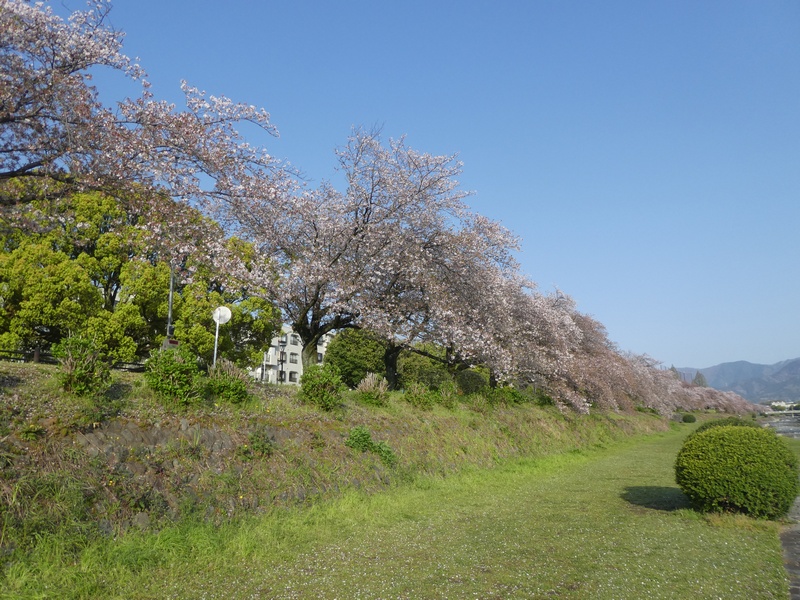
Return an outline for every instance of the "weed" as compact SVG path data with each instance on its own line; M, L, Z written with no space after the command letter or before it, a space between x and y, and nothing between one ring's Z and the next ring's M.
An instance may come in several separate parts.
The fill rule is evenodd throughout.
M103 354L100 346L96 340L80 336L70 336L53 346L53 354L59 361L59 380L64 391L74 393L80 396L100 395L106 391L110 385L110 370L107 358Z
M251 396L249 390L249 376L232 362L221 358L209 371L206 386L213 399L234 404L241 404L247 401Z
M44 436L46 432L45 428L37 424L31 423L26 425L17 431L17 436L21 439L27 441L34 441Z
M386 465L391 467L397 464L398 460L393 450L384 442L382 441L373 444L372 451L376 453Z
M260 429L250 433L249 438L251 447L256 455L263 457L271 457L276 447L274 438L267 430Z
M345 441L345 445L349 447L362 452L366 452L372 450L373 444L371 434L367 428L363 426L357 426L350 430L348 439Z
M321 449L326 447L327 445L323 436L319 432L313 431L315 432L311 432L311 436L310 447L317 450Z
M348 439L345 441L345 445L361 452L372 452L378 455L387 466L395 466L398 461L394 452L384 441L374 442L368 429L363 426L358 426L350 430Z

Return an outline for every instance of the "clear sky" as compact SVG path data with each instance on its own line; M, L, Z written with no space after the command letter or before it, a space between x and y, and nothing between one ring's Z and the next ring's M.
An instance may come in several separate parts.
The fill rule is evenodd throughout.
M282 137L256 140L303 171L312 182L334 178L334 148L344 143L353 126L382 126L384 138L406 135L409 147L437 154L457 153L464 164L463 187L476 193L468 202L477 211L502 222L522 238L521 267L546 291L557 287L575 298L580 310L599 319L622 350L648 354L668 365L702 367L740 359L767 364L800 356L800 2L793 0L556 1L450 0L356 1L250 0L116 0L110 18L114 26L127 32L125 53L140 57L158 97L180 102L179 81L268 109ZM59 0L57 10L82 8L80 0Z

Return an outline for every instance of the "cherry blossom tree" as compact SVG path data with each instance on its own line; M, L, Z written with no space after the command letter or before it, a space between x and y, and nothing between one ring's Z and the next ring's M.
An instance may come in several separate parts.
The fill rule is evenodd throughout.
M255 193L261 197L272 197L294 187L292 179L282 164L261 148L248 143L236 128L247 123L270 135L278 134L265 110L208 94L182 83L187 105L183 110L154 98L144 70L122 52L123 33L110 28L106 20L111 4L106 0L90 0L88 10L75 12L65 21L44 4L16 0L0 0L0 206L5 209L43 197L58 197L77 191L100 190L126 201L146 202L154 194L162 194L204 209L214 203L233 201ZM137 98L122 98L112 105L103 105L92 82L92 73L105 67L140 86ZM182 213L174 209L169 216L171 238L180 230Z
M253 241L262 254L270 259L270 269L242 273L270 290L287 320L304 341L303 359L306 365L316 360L316 346L323 335L334 330L367 325L383 334L389 322L414 301L424 302L422 280L431 280L424 254L454 246L454 234L485 220L471 215L462 201L466 194L455 179L461 168L454 156L436 156L414 151L401 138L383 146L377 133L357 129L338 153L339 167L347 182L347 189L341 193L328 184L290 196L252 196L239 202L220 203L216 217L243 238Z

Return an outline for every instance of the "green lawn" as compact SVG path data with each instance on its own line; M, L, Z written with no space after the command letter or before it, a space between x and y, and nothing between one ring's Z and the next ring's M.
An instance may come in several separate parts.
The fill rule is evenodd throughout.
M513 463L494 470L469 473L443 480L425 480L372 497L351 494L338 501L303 510L286 510L219 528L186 524L154 534L127 537L85 551L80 565L58 566L57 547L9 570L4 597L231 598L442 598L729 599L788 598L788 585L782 563L778 524L731 516L705 518L691 511L674 483L672 466L686 429L593 451Z

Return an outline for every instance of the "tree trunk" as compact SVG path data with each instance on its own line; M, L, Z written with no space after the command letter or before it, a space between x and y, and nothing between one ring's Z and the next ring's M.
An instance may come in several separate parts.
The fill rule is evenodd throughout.
M398 369L397 364L399 355L403 349L403 346L392 345L388 345L384 354L384 361L386 373L386 377L390 390L394 390L398 389L399 381Z
M317 347L318 343L318 339L313 339L312 341L304 343L301 356L304 371L309 367L318 364L318 352Z
M493 369L489 369L489 388L494 389L498 387L498 382L497 378Z

